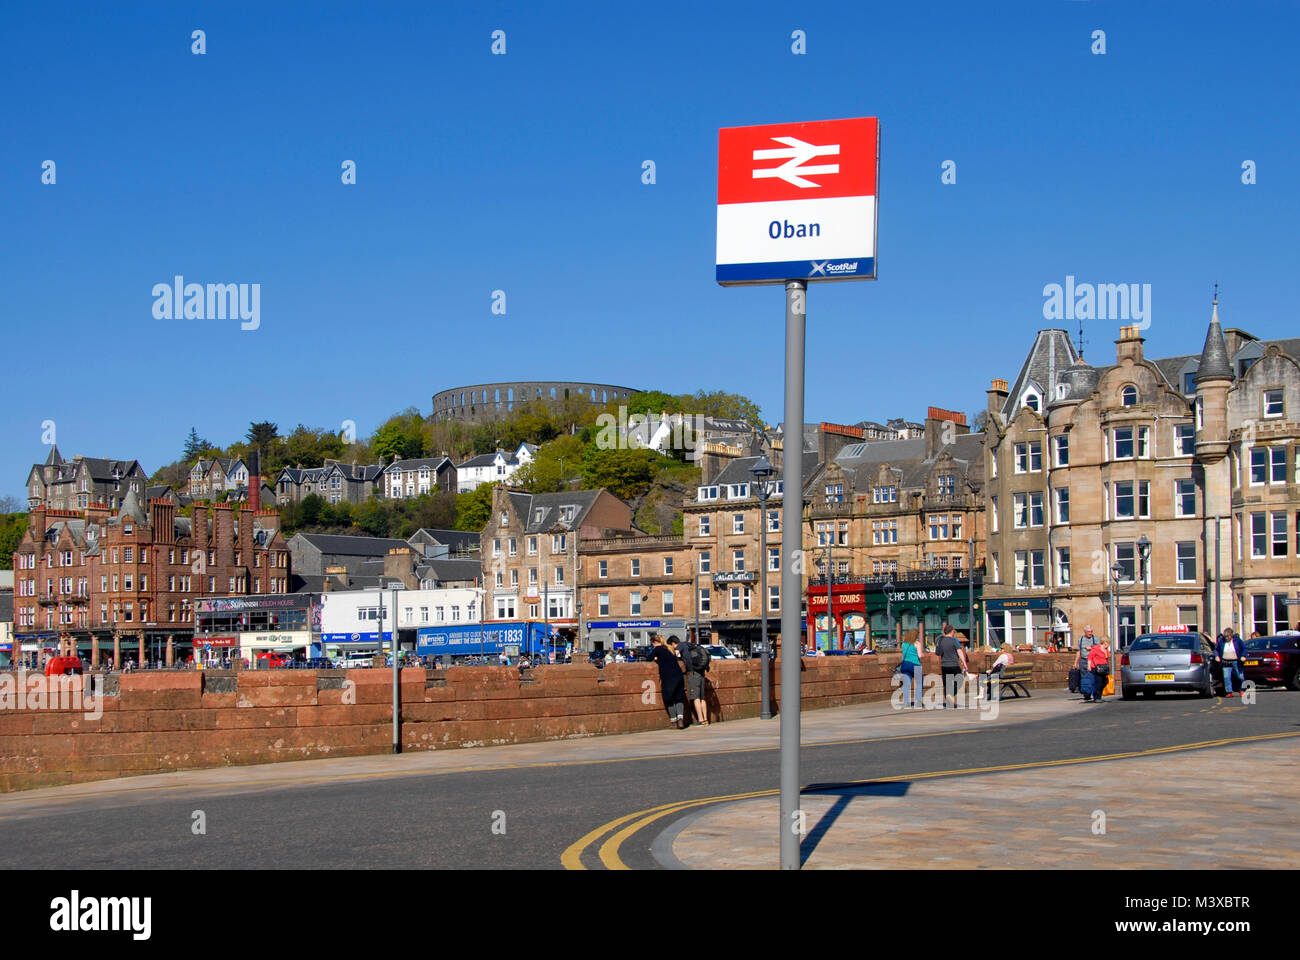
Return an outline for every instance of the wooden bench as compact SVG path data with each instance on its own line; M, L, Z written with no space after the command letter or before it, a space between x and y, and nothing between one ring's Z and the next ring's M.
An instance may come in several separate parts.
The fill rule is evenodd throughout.
M1011 691L1014 697L1018 699L1023 694L1027 698L1031 697L1027 685L1033 683L1033 663L1015 663L1003 668L1002 673L993 675L999 681L998 700L1002 699L1007 691Z

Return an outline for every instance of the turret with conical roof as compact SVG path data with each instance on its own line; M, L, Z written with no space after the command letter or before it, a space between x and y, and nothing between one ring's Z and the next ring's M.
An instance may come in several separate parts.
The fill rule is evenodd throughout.
M1213 303L1212 314L1197 372L1193 379L1196 387L1195 420L1196 456L1200 463L1215 463L1226 455L1229 446L1227 408L1227 394L1233 383L1233 375L1218 314L1216 292Z

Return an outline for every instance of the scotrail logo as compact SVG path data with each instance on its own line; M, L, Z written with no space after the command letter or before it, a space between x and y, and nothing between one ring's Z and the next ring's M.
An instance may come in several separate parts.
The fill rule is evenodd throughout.
M1147 329L1151 322L1151 283L1108 284L1076 283L1074 275L1067 275L1065 284L1049 283L1043 287L1044 302L1043 317L1047 320L1135 320L1137 329Z
M186 283L183 276L177 274L171 284L161 283L153 285L152 294L154 298L153 315L156 319L219 320L240 318L242 330L257 330L260 326L260 283L214 284Z
M844 261L838 262L824 261L820 262L812 261L810 276L826 276L856 273L858 269L858 261Z

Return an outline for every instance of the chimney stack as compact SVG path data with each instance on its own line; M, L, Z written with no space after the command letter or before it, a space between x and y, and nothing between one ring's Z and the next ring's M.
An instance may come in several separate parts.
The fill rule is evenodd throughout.
M991 381L991 386L987 392L987 412L991 415L1000 415L1008 396L1008 382L1004 379L996 378Z
M248 469L249 473L249 483L248 504L255 514L260 510L260 489L261 485L260 468L260 451L251 451L249 455Z

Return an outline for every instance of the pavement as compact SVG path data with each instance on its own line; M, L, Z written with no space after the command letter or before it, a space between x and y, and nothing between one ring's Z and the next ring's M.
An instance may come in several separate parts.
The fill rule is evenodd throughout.
M592 869L777 868L779 721L752 719L689 728L563 741L183 771L0 795L0 868L327 869ZM1043 690L1028 699L1002 701L996 715L977 709L896 711L887 702L803 712L801 763L805 866L812 869L941 867L1282 867L1300 857L1295 812L1300 795L1300 693L1261 690L1257 704L1186 697L1086 705L1062 690Z
M801 847L804 869L1159 869L1293 869L1300 856L1295 834L1300 806L1300 743L1286 740L1223 745L1211 754L1199 751L964 776L876 782L802 794L807 831ZM694 869L769 869L779 862L777 797L716 804L675 824L653 841L656 858L666 867Z

